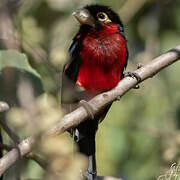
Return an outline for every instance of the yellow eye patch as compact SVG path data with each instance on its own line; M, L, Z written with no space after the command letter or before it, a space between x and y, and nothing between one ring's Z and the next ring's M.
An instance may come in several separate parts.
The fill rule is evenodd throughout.
M111 22L111 21L106 13L102 12L99 12L97 15L99 21L104 22Z

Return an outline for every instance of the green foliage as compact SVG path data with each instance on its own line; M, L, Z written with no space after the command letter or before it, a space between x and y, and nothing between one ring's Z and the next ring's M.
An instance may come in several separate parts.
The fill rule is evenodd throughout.
M122 22L126 21L126 15L129 20L125 25L125 32L128 40L129 58L128 71L136 68L136 63L140 63L145 64L155 57L179 44L180 40L180 0L158 0L160 1L132 0L125 1L114 0L110 1L104 0L86 0L82 1L64 0L52 0L40 1L32 0L25 2L15 19L15 23L22 42L23 54L11 50L5 51L0 51L0 100L4 100L11 105L20 104L19 89L24 81L29 82L33 90L35 96L41 95L44 91L52 94L54 98L59 100L60 88L61 84L60 79L60 74L64 64L68 59L68 48L72 40L78 29L78 25L71 15L74 10L86 4L95 3L107 4L114 8L121 16ZM99 125L99 129L97 135L97 143L98 173L101 175L110 175L122 177L128 180L154 180L160 175L165 173L172 163L180 161L179 151L180 143L180 81L178 76L180 72L180 63L178 62L164 70L156 76L140 85L140 89L133 90L124 96L120 102L115 102L111 108L105 120ZM39 178L43 174L39 167L32 162L27 165L27 171L24 171L24 177L35 178ZM129 3L125 10L121 11L126 4ZM67 160L65 164L72 161ZM25 91L23 97L27 95Z
M0 96L1 100L5 101L11 104L18 104L17 93L19 85L23 80L30 82L35 96L42 94L43 90L43 88L41 78L39 74L30 66L28 61L26 55L13 50L3 50L1 51L0 52L0 87L1 91Z
M3 51L4 50L0 51L0 71L2 72L4 68L10 67L12 68L16 68L20 71L24 71L28 72L32 74L38 78L40 78L40 75L29 65L26 55L13 50L5 50Z

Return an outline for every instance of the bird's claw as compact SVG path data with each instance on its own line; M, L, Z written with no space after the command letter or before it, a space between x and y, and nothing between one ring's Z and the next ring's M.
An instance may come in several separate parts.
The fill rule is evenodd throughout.
M86 179L87 180L95 180L97 176L97 172L95 171L96 172L92 172L86 171L84 175Z
M87 171L84 173L81 171L80 174L80 180L95 180L96 178L96 172L92 173L91 173Z
M92 119L94 119L94 110L92 106L86 101L85 100L81 100L79 103L85 108L88 114L91 118Z
M138 83L141 82L141 77L135 72L125 72L124 75L124 77L129 77L136 78L136 79Z
M122 75L124 75L124 77L129 77L136 78L136 79L138 83L141 82L141 77L135 72L126 72ZM139 85L135 85L134 89L138 89L141 87ZM140 66L143 67L139 64L137 68L140 68Z
M139 69L143 67L143 64L139 63L135 66L137 66L137 69ZM137 85L133 88L135 89L139 89L140 87L141 86ZM141 81L141 78L140 79Z
M80 180L95 180L97 176L97 172L96 171L92 172L91 173L88 169L86 172L83 172L81 169L80 171Z

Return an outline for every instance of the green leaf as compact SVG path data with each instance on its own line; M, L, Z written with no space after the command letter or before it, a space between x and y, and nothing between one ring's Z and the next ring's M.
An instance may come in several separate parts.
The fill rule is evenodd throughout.
M27 59L26 55L18 52L14 50L2 50L4 51L0 51L0 100L5 101L9 104L12 105L17 105L19 104L17 95L19 84L21 83L22 79L29 82L32 87L33 91L33 92L36 97L40 95L44 92L42 83L40 75L36 72L36 70L31 67ZM24 90L24 94L26 97L26 93Z
M8 67L12 67L17 68L17 69L26 71L33 74L35 76L39 78L40 78L40 75L29 65L26 55L22 53L20 53L14 50L3 50L5 51L0 51L0 72L4 69L2 68Z

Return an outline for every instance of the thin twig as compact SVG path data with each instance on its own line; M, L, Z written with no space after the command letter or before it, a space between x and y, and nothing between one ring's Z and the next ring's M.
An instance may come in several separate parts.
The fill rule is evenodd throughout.
M1 0L0 7L0 46L2 46L1 49L11 49L20 50L20 46L18 40L17 42L16 32L14 28L13 21L12 23L12 18L9 10L6 4L2 1Z
M48 165L48 163L43 159L37 155L33 153L29 153L26 157L33 160L37 163L44 169L46 169Z
M0 122L1 126L3 129L13 141L16 145L20 143L20 139L16 133L11 130L7 124L7 121L6 123L5 118L0 118ZM9 106L6 102L0 101L0 112L4 112L9 110Z
M140 77L141 78L141 82L147 79L152 77L160 71L166 67L174 63L180 59L180 44L179 46L156 58L147 64L140 68L135 71ZM99 111L106 105L113 101L122 96L131 89L138 83L136 79L131 77L125 77L118 85L118 86L113 89L109 91L96 96L88 102L93 107L95 114ZM56 135L61 134L67 130L71 129L71 128L76 126L87 119L89 115L84 108L85 107L79 107L79 108L72 112L64 116L64 118L55 126L50 129L43 137L45 137L51 135ZM0 159L0 175L2 175L19 157L21 154L21 157L26 155L30 152L32 151L32 147L35 142L35 138L32 136L22 141L17 147L13 149L5 155Z
M15 147L13 146L12 146L0 143L0 150L4 150L9 151L13 149Z
M1 126L3 129L7 134L13 141L16 145L20 143L20 139L16 133L11 130L4 119L5 118L1 119L0 118L0 122Z

